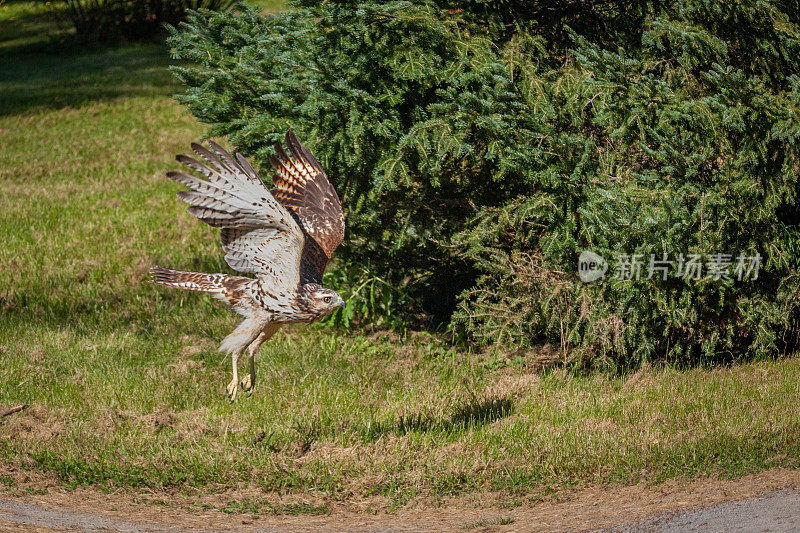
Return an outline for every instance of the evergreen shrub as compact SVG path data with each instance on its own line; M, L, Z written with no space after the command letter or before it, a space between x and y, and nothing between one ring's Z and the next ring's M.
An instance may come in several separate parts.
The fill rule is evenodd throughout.
M626 366L661 358L682 363L782 354L795 348L798 338L799 244L798 181L800 130L800 2L693 0L633 3L608 0L524 1L520 0L342 1L295 0L292 10L265 17L244 6L233 12L198 11L171 33L172 54L192 64L174 69L188 88L178 97L197 118L210 124L209 135L223 136L267 170L271 146L292 126L319 158L344 201L348 231L333 280L373 275L382 282L370 286L402 296L381 299L397 323L450 324L455 333L483 343L525 347L549 344L558 347L572 364ZM761 256L758 279L726 279L647 276L648 258L666 253L672 259L699 253L706 268L713 254ZM613 262L604 279L584 284L577 275L578 256L588 249ZM644 263L641 279L615 279L613 259L640 253Z

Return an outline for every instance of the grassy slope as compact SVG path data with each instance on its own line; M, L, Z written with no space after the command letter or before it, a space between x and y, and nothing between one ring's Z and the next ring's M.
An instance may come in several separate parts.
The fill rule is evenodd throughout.
M425 337L384 340L299 327L280 334L262 350L258 390L232 406L222 394L230 369L215 349L236 320L206 296L155 289L144 281L151 264L210 271L225 270L214 232L188 216L173 194L180 188L162 176L176 164L171 160L205 129L168 98L177 88L166 71L168 56L158 43L60 53L17 53L9 38L40 22L41 13L20 2L0 14L0 65L0 271L0 405L32 404L31 410L0 421L0 460L14 471L33 469L55 472L65 483L139 487L198 486L210 492L244 484L272 490L321 494L347 500L379 493L394 507L418 495L437 498L466 491L503 489L516 498L532 498L593 482L629 482L706 474L735 475L772 466L797 467L800 460L800 360L754 363L718 370L644 370L630 376L571 377L558 371L538 376L523 365L499 366L486 357L454 352ZM313 505L298 512L320 512Z

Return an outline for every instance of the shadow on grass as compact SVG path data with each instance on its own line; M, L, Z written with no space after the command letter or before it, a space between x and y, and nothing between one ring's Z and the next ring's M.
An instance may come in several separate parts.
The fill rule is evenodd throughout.
M489 398L467 400L458 405L450 417L445 419L438 419L426 414L414 414L407 416L402 416L394 423L382 423L372 424L367 428L363 428L362 434L366 441L371 441L380 436L389 434L402 435L415 432L440 432L445 433L472 428L477 428L485 426L510 415L513 410L513 403L510 397L491 397Z
M3 11L0 11L0 55L5 55L11 53L22 53L28 50L33 51L47 43L52 42L55 36L67 33L69 29L65 23L61 11L40 5L36 6L30 2L17 2L6 0L3 4Z
M511 414L513 404L510 397L494 397L477 401L473 400L462 404L457 408L451 417L450 424L456 427L479 426L487 425Z
M54 109L79 106L96 101L125 97L148 96L167 96L180 90L181 86L166 68L175 62L170 60L165 40L166 32L142 43L102 44L90 42L76 33L68 18L64 4L13 0L6 0L3 7L7 8L0 15L0 116L17 115L36 108ZM266 12L275 12L284 7L286 0L250 0Z
M39 53L26 53L3 56L0 71L0 91L3 95L0 105L0 116L22 114L34 108L56 109L83 105L95 101L124 97L151 96L167 96L180 88L167 69L170 62L165 45L158 43L146 43L104 47L94 46L88 49L73 49L58 55Z
M167 96L180 89L176 79L167 71L171 62L163 36L139 43L103 44L87 42L76 34L61 7L25 2L6 2L0 18L0 95L0 116L23 114L37 108L54 109L79 106L96 101L124 97L149 96Z

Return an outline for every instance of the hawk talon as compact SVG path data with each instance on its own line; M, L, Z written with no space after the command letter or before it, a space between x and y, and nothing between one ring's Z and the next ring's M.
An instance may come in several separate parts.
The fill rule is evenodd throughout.
M240 386L243 392L247 393L248 396L251 395L254 389L253 382L254 384L251 374L247 374L240 382Z
M231 403L235 402L238 385L236 379L233 379L226 388L226 393Z

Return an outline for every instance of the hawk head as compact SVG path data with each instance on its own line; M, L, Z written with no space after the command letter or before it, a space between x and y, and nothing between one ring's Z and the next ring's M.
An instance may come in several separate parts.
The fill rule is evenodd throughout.
M345 306L345 302L337 292L314 283L307 283L302 286L298 292L297 303L298 307L316 319L321 318L336 311L339 308Z

